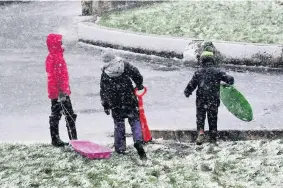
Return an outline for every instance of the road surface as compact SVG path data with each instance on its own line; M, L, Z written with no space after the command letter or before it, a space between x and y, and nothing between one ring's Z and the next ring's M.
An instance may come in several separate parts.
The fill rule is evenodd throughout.
M89 48L77 43L76 24L86 18L80 16L81 12L80 2L32 2L18 5L0 6L1 15L0 20L0 98L0 141L9 142L15 141L20 142L50 142L49 127L50 101L47 97L47 92L45 66L45 59L48 53L45 42L47 34L54 32L64 34L65 58L68 65L72 93L71 97L75 111L78 115L77 123L78 135L79 139L86 139L101 143L112 142L113 138L106 137L113 133L113 123L111 117L105 115L100 104L99 91L99 86L102 62L100 58L101 52L94 48ZM148 93L144 99L146 116L151 129L195 129L195 93L190 99L184 98L183 91L194 70L190 68L179 70L164 71L162 66L151 65L141 59L131 58L132 63L138 67L144 76L144 85L148 87ZM283 118L282 111L283 100L282 96L283 80L283 75L271 75L255 73L246 73L228 72L235 77L235 85L247 98L253 107L255 120L249 123L243 122L237 119L226 110L222 105L219 112L219 129L278 129L282 127ZM67 133L63 118L60 123L60 131L63 139L67 140Z

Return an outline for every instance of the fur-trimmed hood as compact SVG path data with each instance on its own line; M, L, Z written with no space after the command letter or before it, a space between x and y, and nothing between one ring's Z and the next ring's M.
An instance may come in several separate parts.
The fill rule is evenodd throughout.
M104 64L103 68L102 66L102 71L103 71L110 77L116 77L121 76L124 72L125 68L125 64L123 60L120 58L116 57L116 58L109 62Z

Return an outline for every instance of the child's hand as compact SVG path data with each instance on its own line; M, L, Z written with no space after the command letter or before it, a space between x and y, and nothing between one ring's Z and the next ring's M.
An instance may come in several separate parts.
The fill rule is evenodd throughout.
M143 90L144 88L144 86L142 85L140 85L136 87L138 90Z
M68 95L61 92L59 94L58 101L61 102L65 102L66 100L66 98Z
M104 108L104 113L105 111L106 115L110 115L110 109Z
M191 93L184 92L186 98L189 98L191 94Z
M220 84L224 87L228 87L232 85L230 85L225 83Z

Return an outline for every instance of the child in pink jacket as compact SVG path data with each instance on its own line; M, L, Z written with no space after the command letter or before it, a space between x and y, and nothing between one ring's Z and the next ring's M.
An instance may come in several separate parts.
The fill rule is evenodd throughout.
M62 47L62 35L56 34L49 34L47 37L47 45L49 53L46 59L46 69L48 80L48 96L51 101L51 116L49 117L51 140L52 138L52 145L57 147L61 147L68 144L63 142L60 138L59 133L59 122L63 113L65 117L69 138L70 140L77 139L76 125L75 124L77 116L74 112L72 106L70 98L71 90L70 92L69 79L67 65L64 59L63 54L64 50Z

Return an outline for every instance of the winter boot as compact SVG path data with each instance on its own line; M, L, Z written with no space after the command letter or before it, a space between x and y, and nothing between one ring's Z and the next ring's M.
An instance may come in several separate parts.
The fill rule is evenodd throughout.
M51 139L52 140L51 144L56 147L63 147L67 145L69 144L64 142L60 139L59 134L59 122L61 118L60 116L49 116L50 129Z
M200 130L197 138L196 143L198 145L202 145L205 139L205 135L203 130Z
M136 149L141 160L147 160L147 157L143 147L143 145L141 141L137 141L134 145L134 146Z
M126 139L125 132L126 134L125 127L125 123L122 121L118 121L114 120L114 127L115 125L114 132L114 143L115 151L119 154L126 154Z
M120 155L126 155L130 152L124 151L118 151L117 149L116 153Z
M76 122L77 116L78 115L74 114L71 116L66 116L66 124L68 132L69 139L72 140L77 140Z
M210 131L209 134L209 142L212 143L216 144L217 138L217 132L215 131Z

